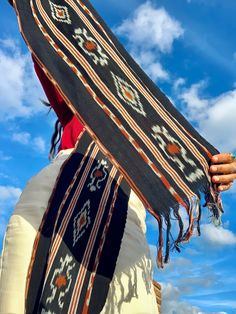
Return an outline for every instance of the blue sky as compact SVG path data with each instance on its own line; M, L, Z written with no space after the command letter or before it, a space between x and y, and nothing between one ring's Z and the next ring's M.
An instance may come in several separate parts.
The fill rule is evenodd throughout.
M93 0L91 1L136 60L196 128L222 152L236 151L236 109L236 25L235 20L236 4L235 0L158 0L148 1L136 0L118 1ZM0 250L8 219L18 198L28 179L48 163L47 155L55 118L53 113L47 114L47 109L40 104L40 99L45 98L41 88L33 72L27 49L19 33L14 12L6 1L1 1L0 8L0 163ZM225 213L223 217L223 225L217 229L210 224L209 214L205 211L202 226L202 237L193 237L192 242L183 246L181 254L173 253L171 261L164 270L155 270L155 277L163 286L163 314L175 314L236 313L236 269L235 265L236 253L236 222L235 213L236 189L235 183L230 192L223 193L222 198L224 203ZM153 259L156 252L157 227L153 219L147 216L148 238Z

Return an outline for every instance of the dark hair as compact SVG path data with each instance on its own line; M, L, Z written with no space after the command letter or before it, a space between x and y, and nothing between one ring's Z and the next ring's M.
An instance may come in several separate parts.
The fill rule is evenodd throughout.
M49 160L52 160L55 156L57 150L57 146L61 139L62 133L62 126L59 120L60 119L57 119L54 126L54 131L51 138L51 145L49 153ZM47 102L43 100L40 101L46 106L50 108L49 109L48 113L50 112L52 108L50 104L50 103Z

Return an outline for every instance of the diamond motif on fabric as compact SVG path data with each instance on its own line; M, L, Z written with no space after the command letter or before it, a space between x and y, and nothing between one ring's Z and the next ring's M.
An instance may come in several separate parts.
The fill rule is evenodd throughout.
M50 1L51 12L52 14L53 19L59 22L68 23L66 24L71 24L71 21L70 16L68 10L69 9L65 6L57 5Z
M78 45L82 48L84 52L90 56L95 64L97 65L98 63L102 66L108 65L108 62L109 58L102 50L101 46L97 43L95 39L88 35L87 31L85 28L81 29L82 28L78 28L74 30L74 33L73 38L77 41Z
M121 78L117 76L113 73L111 71L112 77L113 77L117 92L120 98L124 101L130 106L137 112L142 115L146 117L146 112L144 111L142 103L141 103L139 95L137 91L129 84Z
M80 211L79 212L74 218L73 223L73 248L77 242L83 235L90 224L91 223L90 214L90 200L87 200Z
M59 267L55 269L51 280L50 283L51 296L47 298L46 303L46 304L50 304L54 301L58 303L59 308L62 309L64 305L64 299L70 288L72 281L72 276L71 272L74 267L75 267L75 263L73 263L73 257L67 254L64 259L61 256L60 261L60 267ZM49 312L41 312L44 313L51 313Z
M93 170L91 173L90 178L91 180L87 187L90 188L90 191L93 192L101 188L101 184L106 178L108 174L106 169L108 168L107 161L103 159L100 161L99 159L97 165Z
M159 147L160 147L167 157L177 164L178 168L185 174L186 179L190 182L194 182L201 178L205 176L203 171L197 167L195 163L192 159L188 157L188 154L185 148L181 144L181 143L171 136L167 129L163 126L156 125L152 127L152 131L153 131L152 135L158 143Z

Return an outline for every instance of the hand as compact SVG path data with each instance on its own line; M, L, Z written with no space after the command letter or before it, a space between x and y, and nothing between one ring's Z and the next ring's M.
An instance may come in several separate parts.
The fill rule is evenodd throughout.
M214 155L212 158L212 164L210 168L210 172L212 173L212 182L215 183L220 184L218 187L218 191L225 191L229 189L232 185L234 181L236 178L236 158L233 158L230 153L220 153L222 154Z

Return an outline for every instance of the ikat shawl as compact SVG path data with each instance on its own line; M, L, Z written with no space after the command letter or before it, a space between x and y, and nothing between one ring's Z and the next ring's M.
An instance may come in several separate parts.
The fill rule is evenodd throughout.
M159 245L157 262L159 266L168 261L171 247L179 250L179 244L190 239L195 226L200 234L199 222L201 217L200 198L205 198L204 205L210 209L214 218L219 221L222 210L220 198L216 186L212 185L209 170L210 158L219 152L203 138L198 133L175 108L168 99L136 63L107 26L88 0L14 0L13 4L17 15L22 34L30 51L47 76L62 95L68 106L85 126L85 136L95 143L103 155L116 169L140 198L148 211L157 219L159 226ZM172 232L173 223L179 227L176 236ZM184 226L183 219L187 214L189 221L188 226ZM162 253L165 238L165 254Z
M166 260L168 259L170 240L171 218L176 218L179 224L179 234L173 243L178 248L178 243L188 240L192 233L194 225L200 220L200 192L204 194L207 206L211 209L214 216L218 219L222 210L218 194L212 185L209 173L209 167L210 157L219 152L203 138L198 133L174 107L166 97L142 70L123 47L92 6L88 0L15 0L14 5L20 25L20 29L31 52L48 77L60 92L70 108L85 126L87 132L94 140L102 151L124 176L130 186L142 200L147 210L157 218L161 231L165 223L166 227L167 237L166 241L167 245ZM187 230L183 230L183 223L179 212L180 207L184 208L189 217L189 225ZM163 245L162 232L160 234L159 242L160 246L158 261L162 264L161 249Z

